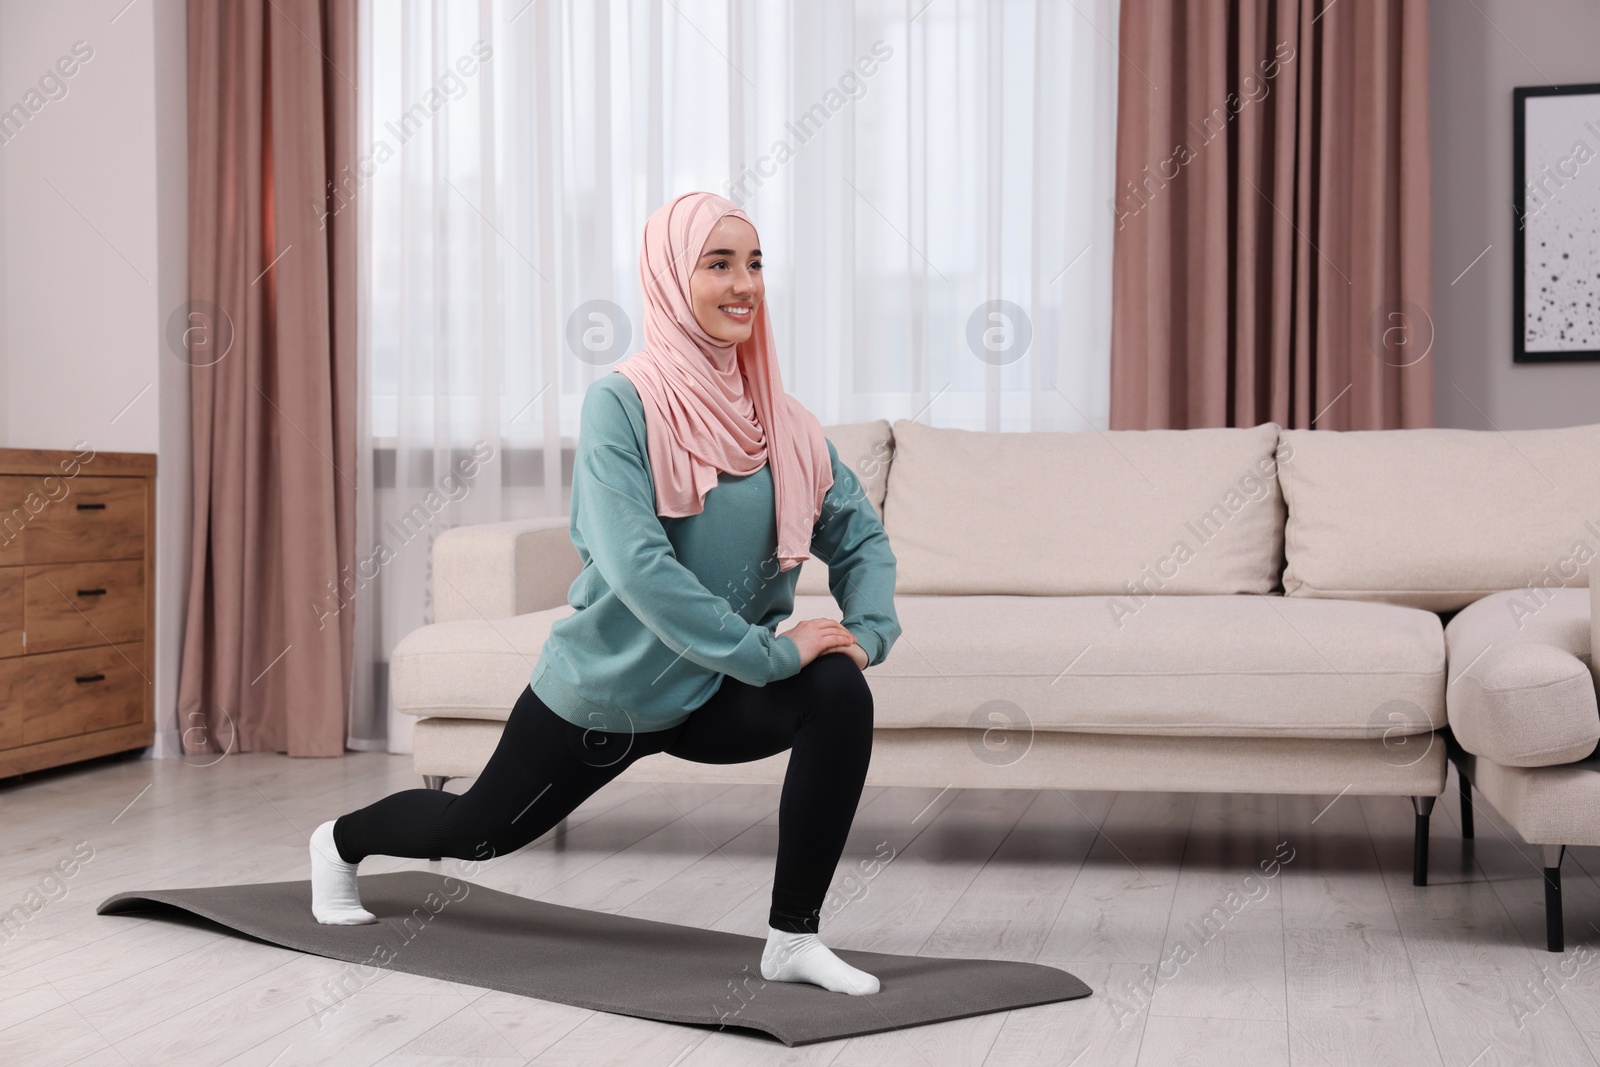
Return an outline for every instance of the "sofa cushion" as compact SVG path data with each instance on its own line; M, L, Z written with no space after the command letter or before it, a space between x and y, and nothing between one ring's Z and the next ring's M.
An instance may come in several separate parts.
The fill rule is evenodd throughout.
M1440 611L1457 610L1495 591L1527 587L1587 586L1587 564L1600 549L1600 424L1555 429L1498 431L1423 429L1368 431L1285 430L1278 474L1287 507L1285 591L1289 597L1333 597L1383 601Z
M1422 757L1427 747L1408 748L1394 739L1444 725L1444 637L1437 614L1392 605L1270 596L1173 596L1148 599L1133 616L1111 610L1107 597L996 596L896 596L896 607L904 632L886 660L868 671L877 726L886 728L1018 726L1037 730L1173 736L1371 738L1391 764ZM412 714L505 720L529 677L552 623L573 610L566 606L504 620L465 620L422 627L403 638L391 657L392 688L396 709ZM842 617L831 597L797 596L793 620Z
M892 447L891 429L887 420L880 419L867 422L826 426L822 428L826 438L834 444L841 462L853 471L881 519L883 512ZM796 586L796 594L829 596L828 565L813 558L802 565Z
M1382 758L1409 759L1399 737L1444 725L1444 645L1440 619L1432 613L1384 604L1261 596L1163 596L1149 599L1134 616L1114 616L1107 597L980 596L896 596L896 608L904 632L884 662L868 671L878 727L988 727L1009 719L1038 730L1177 736L1371 738L1394 749ZM795 617L825 614L826 605L797 602Z
M1445 629L1449 669L1446 703L1452 733L1467 751L1509 766L1534 767L1571 763L1591 755L1600 739L1600 714L1590 662L1590 592L1586 588L1548 591L1542 600L1530 605L1528 591L1502 592L1481 599L1457 613Z
M1274 471L1279 426L1267 422L1253 428L1127 431L993 432L931 427L901 419L893 424L894 450L884 507L885 524L897 557L897 592L916 594L1127 595L1133 592L1174 594L1266 594L1277 588L1282 560L1283 507Z

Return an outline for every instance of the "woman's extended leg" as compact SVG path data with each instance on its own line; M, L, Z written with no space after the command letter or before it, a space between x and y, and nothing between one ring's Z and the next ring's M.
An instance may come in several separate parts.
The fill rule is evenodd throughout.
M817 937L823 904L852 823L870 762L873 723L871 691L855 661L841 652L821 655L796 675L758 688L726 677L713 697L694 712L665 750L674 756L702 763L748 762L792 749L780 798L778 852L770 907L768 945L761 964L764 978L811 982L839 992L877 992L877 979L839 960Z
M322 825L312 837L313 913L320 923L347 924L376 921L355 896L355 865L371 854L422 858L446 856L480 861L512 852L537 839L640 756L661 750L675 731L622 734L586 729L559 717L526 686L509 716L494 753L471 787L461 794L422 788L401 791Z

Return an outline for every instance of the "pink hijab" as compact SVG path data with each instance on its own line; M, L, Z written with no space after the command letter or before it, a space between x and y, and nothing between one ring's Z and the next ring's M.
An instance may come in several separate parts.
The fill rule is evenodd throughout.
M717 484L720 470L742 477L770 463L774 485L779 571L786 571L808 559L812 530L833 479L827 445L817 418L783 390L764 298L757 307L751 337L736 345L711 336L697 323L690 295L690 278L713 227L727 214L751 222L733 201L709 192L690 192L658 208L647 220L639 264L645 300L645 348L615 367L635 384L644 404L648 449L659 516L685 516L701 513L706 493Z

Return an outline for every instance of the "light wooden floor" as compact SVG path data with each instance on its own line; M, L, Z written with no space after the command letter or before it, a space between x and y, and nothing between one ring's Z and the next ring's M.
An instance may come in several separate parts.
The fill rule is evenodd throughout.
M898 1065L1325 1064L1555 1065L1600 1063L1600 850L1570 849L1564 870L1569 953L1544 952L1538 856L1481 806L1474 850L1459 841L1453 781L1434 818L1430 887L1410 885L1411 807L1404 799L868 788L839 873L892 848L896 857L822 927L828 944L887 952L1030 960L1069 968L1097 990L1092 998L792 1049L759 1036L679 1027L384 971L319 1028L306 1003L343 964L168 921L93 914L96 903L119 890L306 878L306 835L321 821L418 782L406 757L366 753L328 761L235 755L203 769L175 761L111 761L0 784L0 907L10 908L81 840L95 851L61 896L0 948L0 1065L326 1065L424 1067L473 1064ZM573 814L564 851L547 839L482 867L478 883L563 904L763 936L775 843L778 788L613 784ZM426 861L371 858L362 873L428 866ZM1290 856L1268 879L1260 865Z

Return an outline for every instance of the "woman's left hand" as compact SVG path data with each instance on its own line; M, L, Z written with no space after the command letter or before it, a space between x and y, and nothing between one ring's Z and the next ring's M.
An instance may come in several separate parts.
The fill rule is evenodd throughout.
M846 646L839 650L848 655L856 664L859 669L866 670L869 661L868 657L857 641Z

